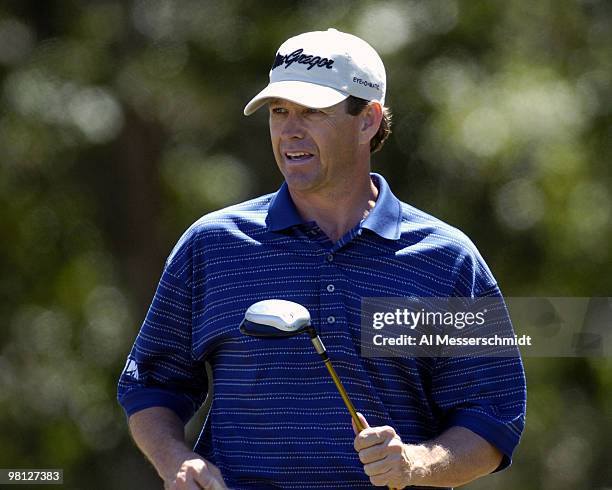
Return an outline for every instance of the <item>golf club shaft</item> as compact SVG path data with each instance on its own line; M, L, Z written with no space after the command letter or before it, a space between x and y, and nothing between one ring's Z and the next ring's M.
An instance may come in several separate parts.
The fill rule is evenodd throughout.
M353 420L358 430L361 431L365 428L358 417L355 409L346 391L329 358L326 358L324 362L333 380L335 385L345 404L350 413Z
M310 327L308 332L312 342L317 352L323 360L333 380L335 385L352 417L353 420L358 430L361 431L365 428L358 417L355 409L346 391L329 358L325 348L320 338L313 327Z
M335 385L352 417L353 420L358 430L361 431L365 429L365 428L358 417L355 409L344 387L331 362L329 358L324 359L325 364L333 380ZM389 487L389 490L397 490L393 487Z

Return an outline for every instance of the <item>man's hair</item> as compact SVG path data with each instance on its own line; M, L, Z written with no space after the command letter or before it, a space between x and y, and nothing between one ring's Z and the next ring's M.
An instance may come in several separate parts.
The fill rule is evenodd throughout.
M383 106L382 110L383 116L378 131L370 141L370 154L380 150L391 133L392 114L390 108ZM367 100L350 95L347 99L347 104L346 106L348 114L355 116L359 115L370 102Z

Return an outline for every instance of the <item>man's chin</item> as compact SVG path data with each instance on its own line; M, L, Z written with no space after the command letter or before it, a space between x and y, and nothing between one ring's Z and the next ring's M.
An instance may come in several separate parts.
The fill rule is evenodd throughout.
M314 191L319 185L319 181L318 176L311 172L286 171L282 173L284 174L285 180L288 186L292 190L302 192Z

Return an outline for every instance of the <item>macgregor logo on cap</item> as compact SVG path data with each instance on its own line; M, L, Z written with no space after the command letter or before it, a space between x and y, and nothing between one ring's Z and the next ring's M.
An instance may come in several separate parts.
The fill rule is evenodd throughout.
M335 60L314 55L303 54L303 49L300 48L287 55L283 55L278 52L271 69L273 70L280 66L285 65L285 69L289 68L293 63L309 65L307 70L311 70L314 67L324 67L330 70Z

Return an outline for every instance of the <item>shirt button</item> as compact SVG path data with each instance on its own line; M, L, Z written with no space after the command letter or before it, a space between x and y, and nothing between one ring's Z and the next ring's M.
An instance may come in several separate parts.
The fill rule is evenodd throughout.
M332 255L331 253L326 256L326 260L329 262L332 262L334 259L333 253Z
M334 292L335 288L336 287L332 284L329 284L326 289L327 289L327 291L331 293L332 292Z
M336 320L334 316L328 316L327 319L327 323L331 324L335 323L335 319Z

